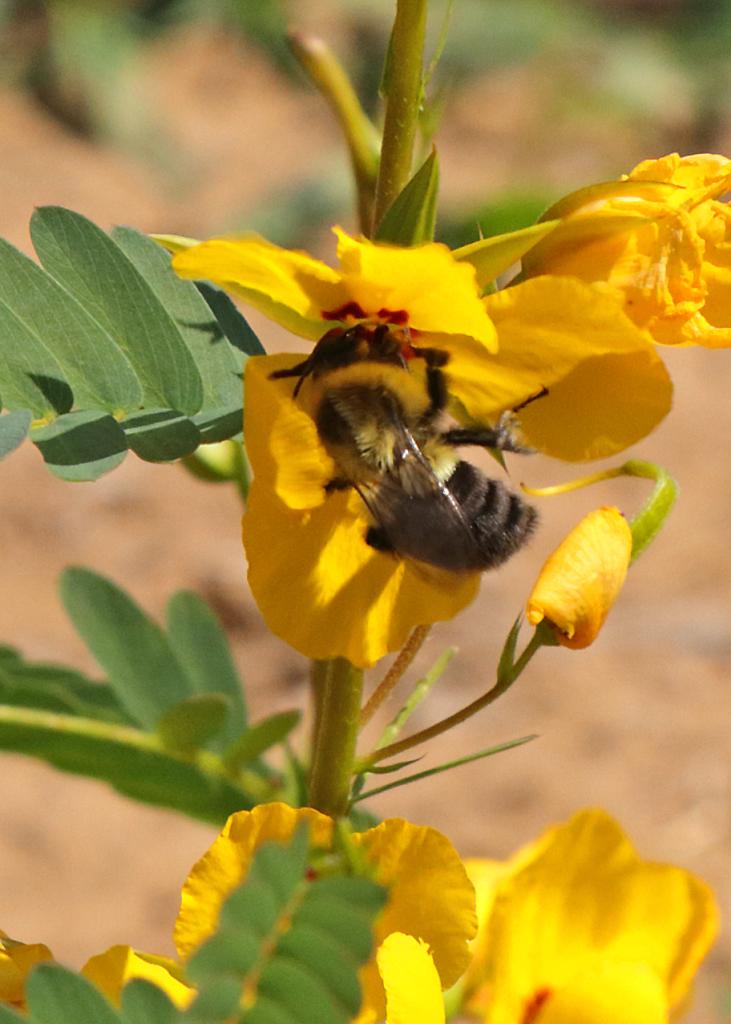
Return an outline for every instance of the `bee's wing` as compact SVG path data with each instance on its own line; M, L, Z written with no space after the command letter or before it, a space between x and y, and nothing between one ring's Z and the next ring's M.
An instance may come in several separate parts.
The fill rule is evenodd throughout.
M404 444L392 470L382 476L377 482L359 485L358 490L377 525L384 548L439 569L461 571L474 565L477 543L461 505L446 485L439 480L431 464L409 432L405 431Z

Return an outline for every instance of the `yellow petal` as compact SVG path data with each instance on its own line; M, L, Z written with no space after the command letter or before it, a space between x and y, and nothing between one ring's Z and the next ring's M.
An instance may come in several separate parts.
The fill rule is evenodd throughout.
M527 618L534 626L545 619L555 625L560 644L576 649L590 645L596 637L623 585L632 551L632 535L628 524L617 508L603 507L592 512L577 525L546 561L527 601Z
M249 580L253 595L270 629L310 658L346 657L356 666L370 666L388 652L400 649L415 626L451 618L475 598L481 577L476 572L462 575L442 572L413 561L376 551L364 541L370 521L363 501L355 491L326 494L324 487L336 475L334 463L321 445L313 419L291 401L292 380L270 380L269 373L297 362L294 356L251 358L246 371L245 436L254 476L242 529L249 568Z
M195 994L195 990L181 981L179 976L181 972L178 964L170 958L135 951L130 946L116 945L106 951L89 959L81 971L112 1003L119 1005L122 988L130 981L137 978L147 980L166 993L174 1005L182 1009L188 1006Z
M420 332L431 334L464 335L475 339L494 352L497 348L495 331L481 301L474 268L466 263L455 260L447 246L435 243L405 248L353 238L336 228L338 239L338 253L350 298L372 316L382 310L408 312L408 326Z
M602 810L586 810L576 815L567 823L554 828L521 853L514 869L500 882L490 918L486 968L491 998L484 1024L513 1024L524 1019L526 1008L543 992L545 1013L555 995L577 982L599 962L642 965L661 979L671 1011L685 1000L696 968L709 949L717 928L717 914L712 895L704 884L684 869L641 860L620 827Z
M456 852L447 838L433 828L414 825L401 819L389 819L377 827L354 837L355 841L363 847L376 868L376 880L390 887L389 902L377 920L375 931L377 942L382 942L391 932L402 932L425 941L429 946L443 989L451 986L463 973L469 960L468 943L476 931L474 889ZM373 963L360 972L365 1004L382 1014L384 1006L383 985Z
M238 239L213 239L179 251L173 258L173 268L181 277L210 280L244 299L271 319L297 334L312 339L318 339L326 329L322 312L339 308L348 298L343 290L340 273L303 252L284 249L257 237Z
M681 157L677 152L660 158L643 161L632 170L626 178L632 181L667 182L688 189L696 189L707 190L709 186L715 185L719 195L728 185L731 162L728 158L717 154L694 154Z
M312 842L320 847L329 844L332 831L332 820L310 808L295 809L281 803L259 805L251 811L240 811L230 816L223 830L206 853L193 866L183 887L180 910L174 927L174 941L180 958L186 958L207 938L215 931L222 906L230 892L246 877L254 854L259 845L268 841L286 842L291 838L299 823L306 822L310 825Z
M320 442L316 426L312 417L292 400L294 385L292 379L272 380L271 373L290 368L301 361L301 357L288 354L252 357L247 361L245 375L244 429L248 456L260 485L265 483L289 509L312 509L324 503L326 497L325 486L336 474L335 464Z
M53 960L53 955L47 946L39 943L27 944L11 939L0 929L0 1004L5 1003L21 1008L25 1006L25 985L29 974L36 964Z
M532 1021L536 1024L635 1024L668 1024L667 994L662 981L655 972L644 964L613 962L600 962L575 977L568 985L549 995Z
M387 1024L444 1024L445 1014L440 981L426 943L403 933L393 933L384 940L378 951L377 958L378 968L386 992Z
M498 331L500 350L496 359L478 361L473 349L454 354L447 368L450 387L472 418L482 422L547 388L549 394L533 402L520 412L520 420L527 444L547 454L569 461L597 459L622 450L647 434L670 409L672 392L669 376L650 339L623 314L614 296L602 287L587 285L573 278L543 277L532 279L488 297L485 302Z
M489 998L486 983L488 979L489 945L489 923L499 884L504 877L514 869L513 861L502 862L486 859L469 858L463 862L470 880L475 888L478 931L470 947L471 957L468 968L461 982L464 1003L470 1006L471 1011L478 1015L487 1007Z

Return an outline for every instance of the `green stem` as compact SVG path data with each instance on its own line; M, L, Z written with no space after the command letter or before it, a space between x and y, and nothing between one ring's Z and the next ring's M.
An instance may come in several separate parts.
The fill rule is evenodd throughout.
M341 657L320 663L313 672L313 694L315 702L315 719L310 778L310 805L320 811L333 817L343 816L347 811L350 795L359 725L363 677L363 672Z
M364 111L346 72L334 54L322 39L297 32L291 32L288 39L292 52L310 79L329 105L341 129L349 151L356 187L360 228L365 235L369 235L372 223L374 194L378 165L378 136L374 126Z
M50 736L66 736L103 743L113 748L160 754L182 763L196 765L206 776L223 779L241 787L248 797L264 801L274 799L271 786L255 773L241 770L232 772L220 756L200 748L192 752L179 752L166 745L157 733L148 732L128 726L113 724L70 714L16 706L0 706L0 731L3 749L14 749L20 753L44 759L51 747L50 741L42 745L36 745L26 736L30 731L42 732ZM13 730L18 730L17 734L20 738L14 747L11 742ZM88 774L80 764L77 774Z
M381 157L376 192L373 226L375 232L388 209L409 180L423 89L423 57L427 15L427 0L397 0L397 9L386 63L385 80L386 107Z
M417 746L453 728L493 703L512 686L539 648L554 641L547 639L545 631L539 627L535 631L524 651L508 671L499 674L495 685L479 698L457 712L435 724L402 740L376 750L364 758L359 759L356 767L360 771L367 771L370 766Z

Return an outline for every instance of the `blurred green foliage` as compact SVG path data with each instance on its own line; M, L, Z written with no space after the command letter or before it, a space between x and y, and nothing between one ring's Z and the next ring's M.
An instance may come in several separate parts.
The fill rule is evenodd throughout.
M719 150L731 123L731 0L532 0L453 0L451 23L439 64L429 83L424 118L426 136L433 134L449 98L485 76L524 71L538 82L545 131L551 133L553 123L606 124L608 133L641 132L686 152ZM0 0L0 79L25 90L74 131L129 149L176 184L184 165L140 91L137 69L152 47L195 25L240 41L243 61L248 46L257 48L294 89L310 89L286 48L286 29L290 25L320 32L333 42L353 78L366 109L376 116L382 62L394 0L320 0L304 5L293 0L208 0L203 5L197 0ZM255 228L284 244L303 244L322 223L341 218L350 198L345 157L337 155L331 169L275 195L267 213L243 210L229 228ZM535 167L515 187L470 208L455 211L438 225L439 237L454 245L474 240L479 234L524 227L552 197ZM431 0L429 52L438 50L450 0ZM490 109L481 114L489 122Z

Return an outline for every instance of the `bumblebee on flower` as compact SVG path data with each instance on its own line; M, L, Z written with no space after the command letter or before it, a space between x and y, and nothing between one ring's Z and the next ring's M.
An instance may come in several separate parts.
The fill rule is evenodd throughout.
M458 571L436 548L410 547L412 533L403 525L441 504L445 480L455 485L446 500L464 508L471 495L475 504L495 501L504 522L516 524L508 554L529 534L534 519L526 504L499 485L499 500L488 497L486 479L454 454L458 445L474 443L511 450L518 446L505 426L505 414L545 390L549 393L520 412L521 439L525 446L575 461L617 452L648 432L669 408L671 385L649 337L632 324L603 289L568 278L539 278L488 296L478 266L434 242L408 248L351 237L337 228L339 271L303 253L286 251L257 238L167 243L177 251L173 266L181 276L212 279L294 332L319 342L308 360L291 354L251 358L246 371L245 432L254 478L243 528L252 590L269 626L301 652L315 659L342 656L361 668L402 646L413 628L451 617L472 600L479 586L480 570L501 560L494 552L480 561L468 550L458 555ZM394 512L382 492L384 451L399 453L386 483L410 509ZM395 421L408 429L398 445L381 445L385 425ZM356 404L371 392L378 393L377 412L365 417ZM457 425L445 432L436 426L443 408ZM356 459L343 439L356 437ZM600 376L612 379L612 388L596 386ZM309 609L307 615L292 616L292 607ZM417 484L429 476L432 489Z

